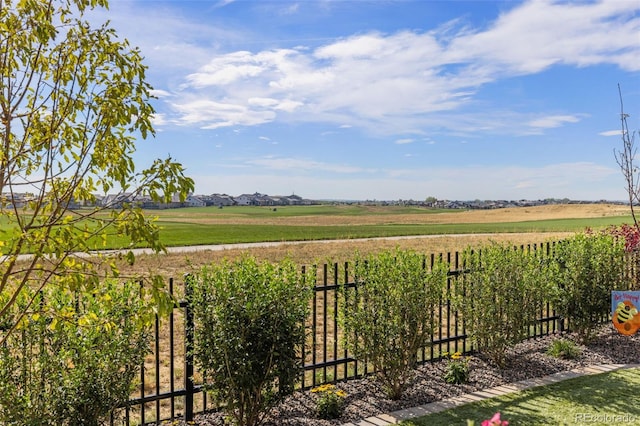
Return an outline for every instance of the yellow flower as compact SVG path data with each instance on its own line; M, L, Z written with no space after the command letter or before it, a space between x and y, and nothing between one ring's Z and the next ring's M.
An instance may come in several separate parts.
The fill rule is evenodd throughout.
M347 396L347 393L343 390L338 390L334 393L339 397L344 398Z
M335 387L335 385L331 384L324 384L311 389L312 394L313 393L321 393L329 391L334 389Z
M452 356L451 354L451 359L456 360L460 359L462 356L463 355L459 352L455 352Z

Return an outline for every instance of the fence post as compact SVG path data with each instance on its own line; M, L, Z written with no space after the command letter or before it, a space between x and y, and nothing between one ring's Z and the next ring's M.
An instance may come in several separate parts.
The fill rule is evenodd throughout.
M184 360L185 400L185 422L192 421L194 416L194 385L193 378L194 370L193 353L194 331L194 319L193 312L190 306L191 301L192 283L192 278L191 274L185 274L185 335L185 356Z

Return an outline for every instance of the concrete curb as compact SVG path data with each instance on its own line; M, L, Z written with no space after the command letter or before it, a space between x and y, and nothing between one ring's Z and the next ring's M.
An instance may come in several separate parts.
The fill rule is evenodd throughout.
M530 388L552 384L567 379L588 375L604 373L620 369L631 368L640 368L640 364L604 364L577 368L572 370L561 372L538 378L520 381L466 394L419 406L370 417L356 422L345 423L341 426L384 426L397 424L402 421L442 411L472 402L508 394Z

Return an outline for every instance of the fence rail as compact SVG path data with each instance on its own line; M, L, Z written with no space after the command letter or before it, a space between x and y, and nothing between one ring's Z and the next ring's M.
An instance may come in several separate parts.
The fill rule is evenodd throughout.
M125 406L112 414L111 425L130 425L151 424L181 417L188 421L193 419L194 414L215 408L207 399L207 394L203 390L202 379L194 364L191 352L193 345L193 313L185 297L189 289L185 279L183 285L177 288L172 278L169 282L169 291L180 301L166 320L155 322L153 352L141 368L139 389ZM341 286L355 287L351 274L351 265L346 262L316 266L318 279L311 303L310 315L307 321L309 332L301 354L304 364L300 382L301 389L308 389L320 384L361 377L372 372L370 366L351 357L340 338L339 307L337 293ZM442 300L434 313L440 321L440 326L432 337L432 344L418 353L420 363L438 359L445 352L471 353L474 349L465 331L463 322L448 300ZM546 304L540 308L537 324L529 329L529 337L534 338L566 330L568 323L556 314L550 305ZM425 266L433 264L437 256L443 256L450 266L447 282L449 291L466 272L460 262L461 255L457 252L440 255L430 255L425 258ZM546 243L520 246L520 250L544 250L547 255L553 250L554 243ZM635 275L637 262L628 262L628 273Z

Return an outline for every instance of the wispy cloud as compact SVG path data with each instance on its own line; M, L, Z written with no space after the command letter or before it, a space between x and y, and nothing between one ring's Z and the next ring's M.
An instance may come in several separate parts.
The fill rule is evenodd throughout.
M604 136L622 136L622 130L620 129L616 130L613 130L601 132L600 131L599 135Z
M535 128L554 128L559 127L566 123L575 123L579 121L579 117L572 115L555 115L543 117L530 121L528 125Z
M591 3L565 3L544 0L527 2L504 13L487 28L475 29L455 23L429 32L404 31L388 34L376 32L355 35L312 49L302 47L256 51L238 51L221 54L213 50L207 62L185 77L182 88L174 93L180 100L171 103L176 122L210 128L229 126L250 126L278 120L305 122L348 123L376 133L421 133L433 127L453 129L458 124L445 118L446 113L462 111L475 101L478 90L488 83L512 76L538 73L559 64L581 67L598 64L609 64L630 71L640 70L640 46L631 34L640 34L640 19L635 13L640 7L632 2L610 1ZM577 122L580 115L569 113L520 121L539 131ZM485 132L505 130L518 133L512 121L494 116L495 126L489 125ZM204 105L208 107L207 113L195 112Z
M216 7L223 7L235 2L237 0L218 0L216 4Z
M253 166L258 166L267 169L291 172L301 171L312 172L327 172L344 174L367 173L373 173L374 169L365 169L361 167L349 165L319 162L317 161L300 158L267 157L257 159L247 160L243 163Z

